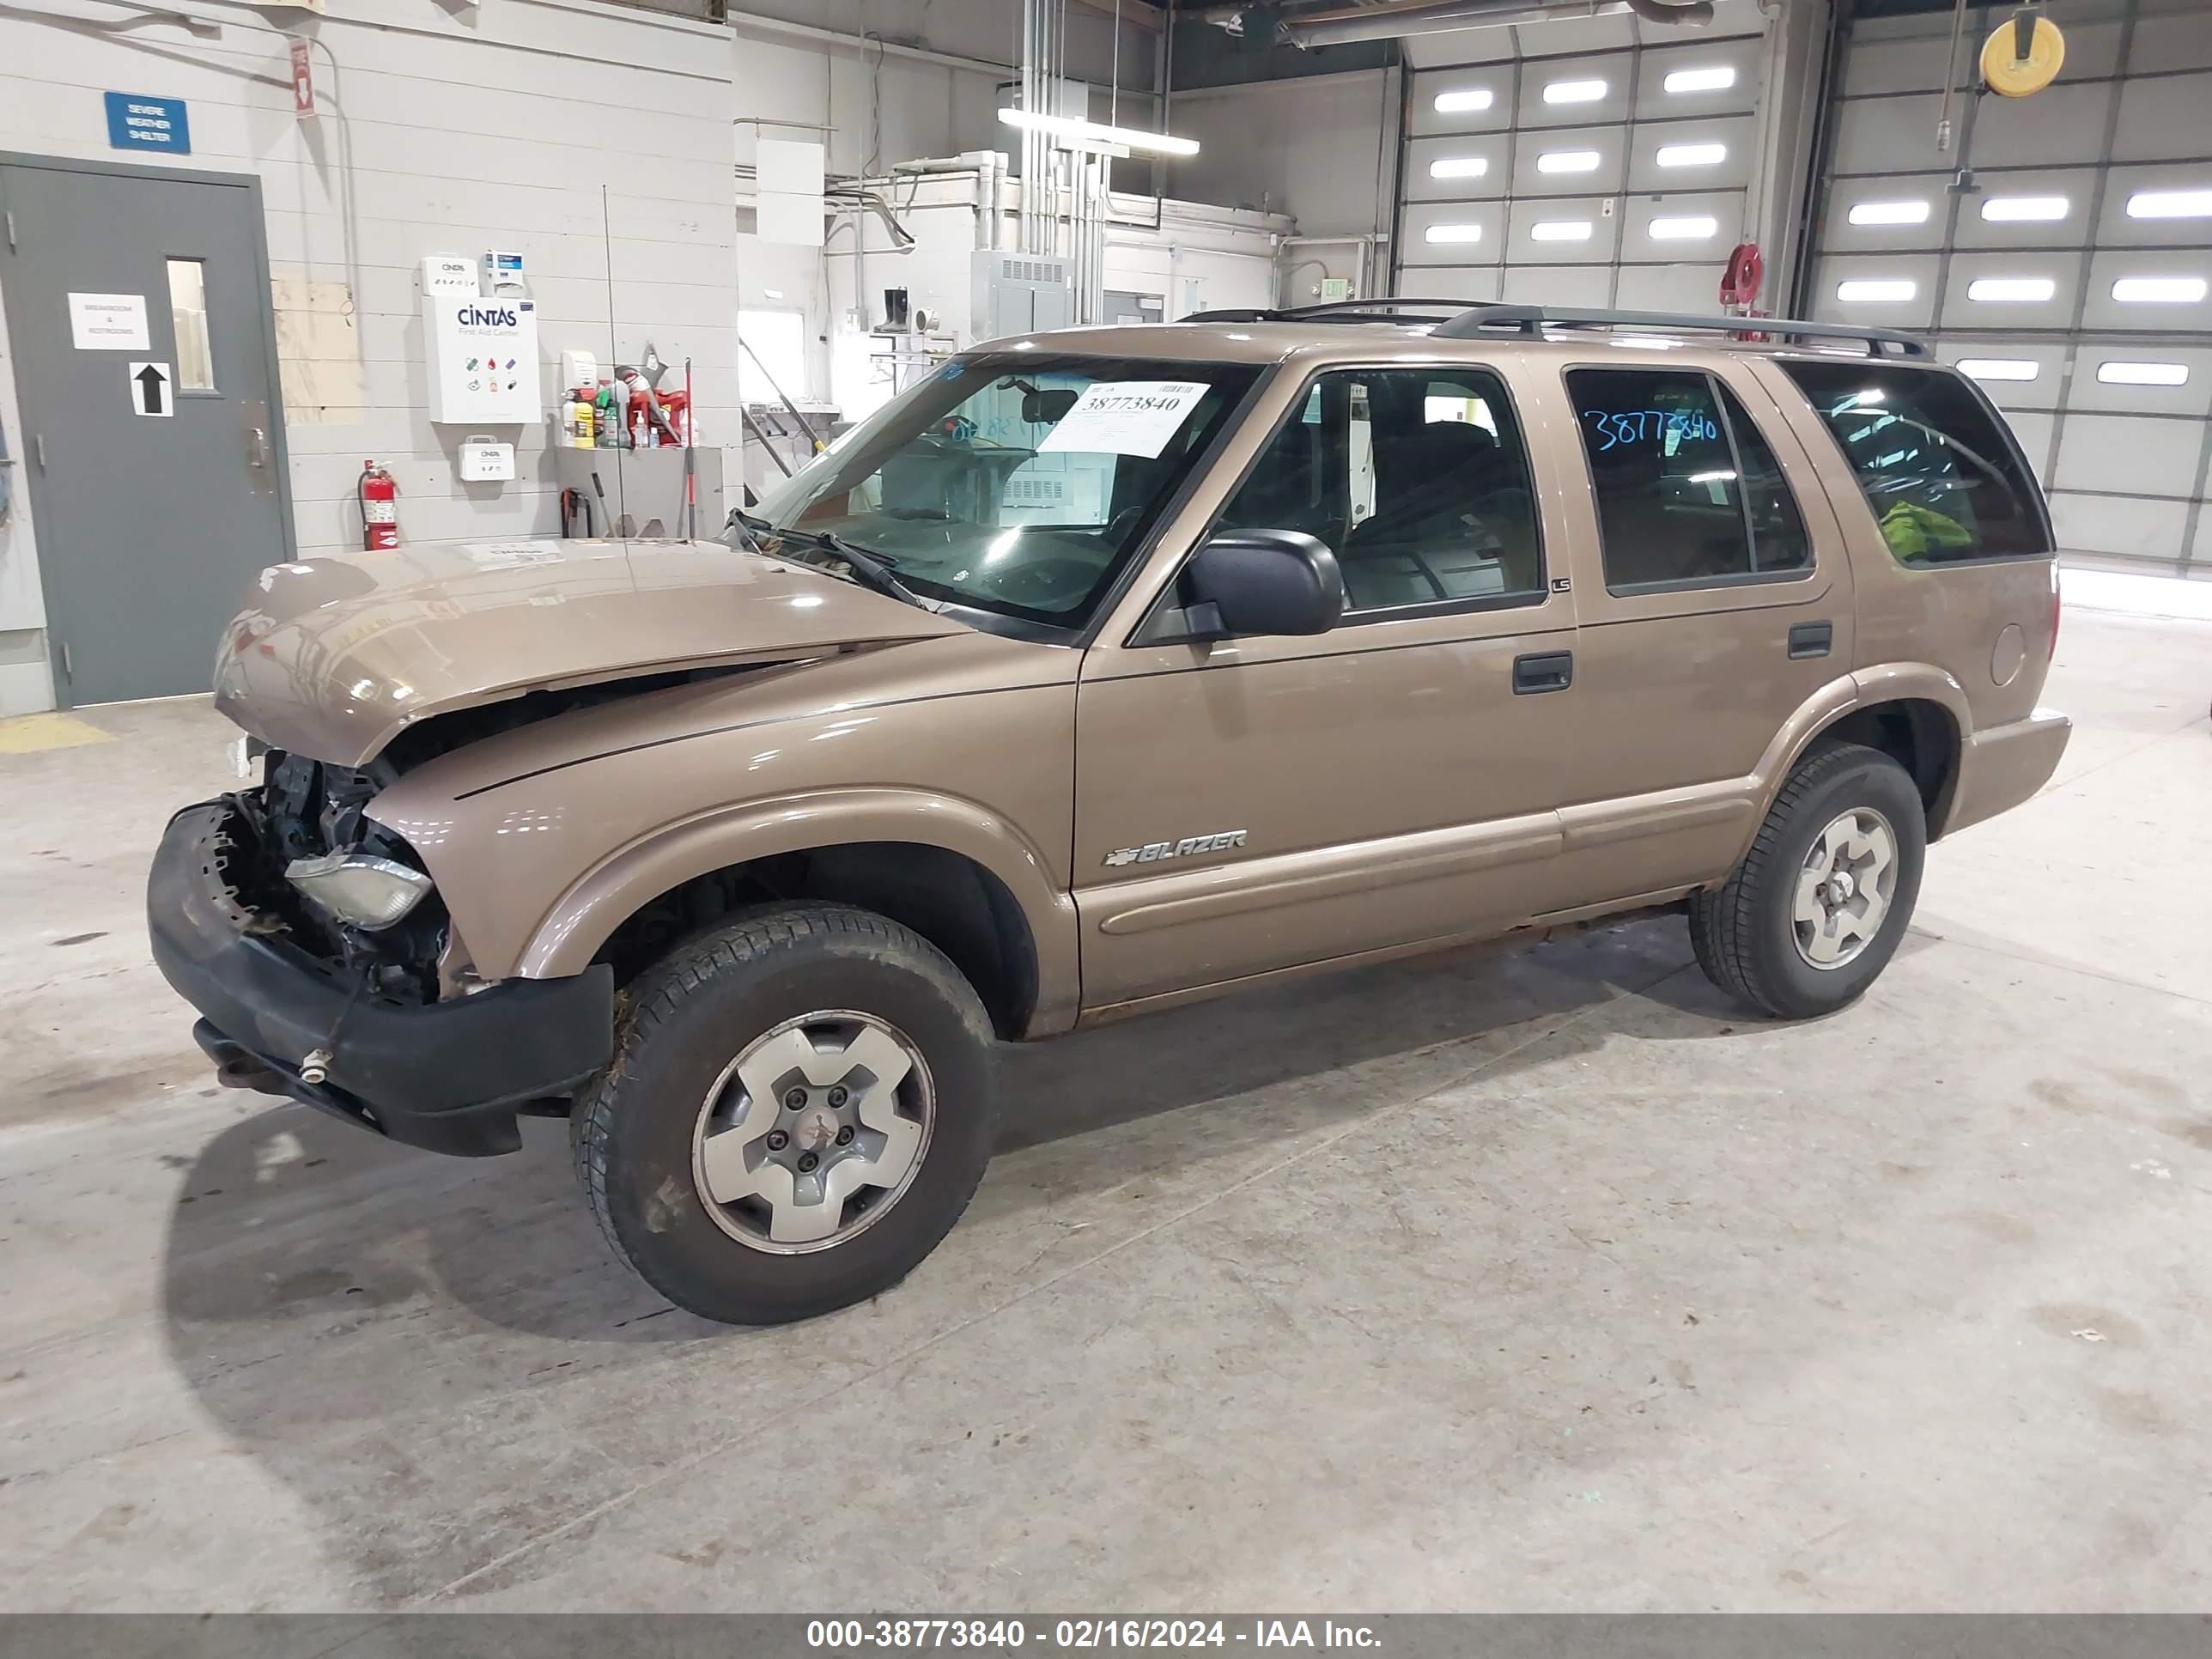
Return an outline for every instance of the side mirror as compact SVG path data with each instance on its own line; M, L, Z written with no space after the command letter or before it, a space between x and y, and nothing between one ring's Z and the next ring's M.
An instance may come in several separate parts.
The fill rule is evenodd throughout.
M1160 639L1205 639L1236 635L1307 635L1325 633L1335 625L1343 611L1344 592L1336 559L1326 544L1304 532L1266 529L1224 532L1212 537L1195 553L1182 578L1189 602L1182 611L1167 613Z

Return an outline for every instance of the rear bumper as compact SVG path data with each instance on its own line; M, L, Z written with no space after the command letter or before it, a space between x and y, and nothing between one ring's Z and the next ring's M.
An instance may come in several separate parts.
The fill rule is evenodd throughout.
M1943 830L1948 835L2008 810L2029 799L2047 782L2057 767L2070 735L2070 720L2056 711L2039 708L2025 720L1992 727L1968 736L1960 760L1959 781Z
M234 833L244 834L235 805L220 799L180 811L165 831L148 880L148 916L153 957L171 986L204 1017L194 1036L228 1074L295 1097L406 1144L455 1155L483 1156L518 1148L517 1109L532 1101L569 1093L607 1061L612 1049L612 970L602 963L571 978L508 981L461 1000L421 1006L352 994L351 984L241 906L222 874ZM333 1048L322 1084L308 1084L300 1074L302 1061L324 1047Z

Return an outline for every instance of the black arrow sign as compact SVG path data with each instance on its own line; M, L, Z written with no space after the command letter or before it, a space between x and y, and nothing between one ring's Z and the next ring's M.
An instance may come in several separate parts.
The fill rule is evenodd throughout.
M141 369L135 377L140 390L142 412L148 415L159 415L165 406L167 378L159 368L149 363Z

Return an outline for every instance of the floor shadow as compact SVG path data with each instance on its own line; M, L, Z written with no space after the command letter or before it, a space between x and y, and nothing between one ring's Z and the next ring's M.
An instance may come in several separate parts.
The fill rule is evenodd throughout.
M364 1312L424 1297L450 1299L489 1323L565 1340L655 1341L676 1334L638 1322L665 1306L612 1260L576 1193L561 1122L527 1121L522 1152L488 1160L453 1159L394 1146L304 1106L274 1105L225 1129L193 1161L172 1219L164 1294L172 1327L203 1346L223 1328L265 1325L294 1313L350 1308ZM534 1282L560 1291L542 1299L530 1291Z
M434 1547L377 1522L386 1513L441 1524L456 1511L489 1512L495 1538L535 1504L580 1501L622 1473L597 1444L580 1449L560 1425L579 1401L636 1415L620 1466L672 1457L690 1419L727 1415L747 1385L801 1394L818 1377L881 1358L864 1334L887 1323L920 1341L966 1313L938 1302L860 1311L858 1320L752 1332L711 1325L672 1309L612 1257L573 1188L563 1123L527 1120L519 1156L460 1161L395 1147L305 1108L287 1105L240 1117L191 1158L170 1218L162 1293L168 1353L202 1408L325 1519L324 1541L382 1604L405 1601L476 1556L459 1542ZM1355 1121L1474 1074L1505 1086L1528 1064L1605 1041L1618 1025L1601 1011L1632 994L1689 999L1689 950L1679 922L1634 923L1522 951L1462 952L1299 982L1006 1053L1007 1175L986 1183L969 1224L1123 1185L1128 1171L1110 1137L1144 1120L1153 1152L1182 1164L1222 1157L1281 1132L1286 1109L1303 1125ZM1685 1001L1707 1036L1747 1023ZM1102 1132L1097 1157L1072 1143Z
M192 1161L171 1222L164 1295L178 1346L197 1356L222 1352L227 1330L261 1330L290 1318L356 1315L424 1297L449 1300L483 1323L554 1340L624 1344L698 1340L721 1331L672 1311L613 1259L574 1192L562 1122L526 1119L521 1153L485 1160L450 1159L392 1146L304 1107L284 1105L242 1119L209 1143ZM1682 969L1689 954L1678 923L1638 923L1520 951L1474 950L1304 981L1005 1051L1001 1155L1445 1045L1468 1045L1509 1027L1527 1025L1531 1035L1632 990L1703 1016L1707 1035L1744 1018ZM1354 1084L1330 1108L1350 1120L1379 1104ZM1206 1128L1194 1122L1192 1157L1206 1156ZM1121 1179L1118 1167L1101 1165L1100 1186Z
M1132 1121L1449 1043L1471 1044L1509 1027L1574 1015L1627 991L1668 1000L1690 956L1679 921L1637 922L1527 948L1484 946L1305 979L1007 1050L1001 1062L1006 1105L999 1146L1002 1154ZM1347 1090L1344 1113L1355 1116L1375 1104ZM1725 1001L1694 1012L1727 1011Z

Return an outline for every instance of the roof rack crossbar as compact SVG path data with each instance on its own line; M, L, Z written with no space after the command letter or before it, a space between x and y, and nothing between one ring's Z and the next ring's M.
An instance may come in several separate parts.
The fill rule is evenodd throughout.
M1904 331L1802 319L1621 310L1569 308L1510 303L1478 303L1466 307L1433 331L1437 337L1474 338L1486 330L1510 327L1534 337L1547 326L1632 327L1679 331L1691 331L1767 335L1789 342L1825 339L1850 340L1866 343L1869 356L1881 356L1885 347L1894 346L1905 357L1926 358L1933 354L1926 339Z

